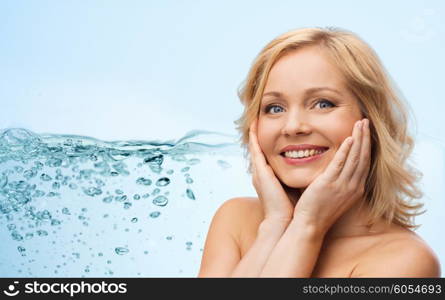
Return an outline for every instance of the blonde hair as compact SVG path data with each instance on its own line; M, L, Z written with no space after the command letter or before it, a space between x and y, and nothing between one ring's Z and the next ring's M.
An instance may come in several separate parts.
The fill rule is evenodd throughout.
M238 91L238 95L244 107L244 111L240 118L234 122L241 135L239 140L247 158L248 154L249 128L253 120L258 116L260 104L269 73L273 65L286 53L307 46L319 46L327 55L344 76L347 86L357 99L363 116L370 120L371 144L371 168L366 180L364 196L372 210L367 225L372 225L379 219L383 217L388 224L394 223L410 229L415 229L420 226L414 224L414 217L424 212L417 212L424 204L411 204L411 200L420 198L424 195L415 183L424 175L406 162L414 148L414 141L407 131L409 106L402 101L403 97L381 63L377 55L372 48L352 32L337 28L327 28L306 28L290 31L279 36L266 45L254 60L246 79L241 85ZM251 163L249 158L248 172L251 173Z

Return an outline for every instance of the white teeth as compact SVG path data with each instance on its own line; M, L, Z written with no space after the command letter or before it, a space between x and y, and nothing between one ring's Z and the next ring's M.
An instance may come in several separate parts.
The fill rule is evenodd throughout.
M307 150L292 151L288 151L283 154L287 157L294 158L300 158L307 157L319 154L325 151L326 150L305 149Z

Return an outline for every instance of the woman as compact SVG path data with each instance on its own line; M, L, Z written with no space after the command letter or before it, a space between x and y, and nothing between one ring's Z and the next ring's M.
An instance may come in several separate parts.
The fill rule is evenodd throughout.
M250 154L249 171L259 198L241 197L228 200L217 211L209 228L198 277L440 277L440 267L437 257L424 241L411 230L416 227L412 221L421 205L410 203L409 199L420 198L423 194L415 187L416 171L405 163L413 147L413 140L407 133L406 109L394 90L377 56L367 44L351 32L335 29L306 28L285 33L268 44L257 57L239 94L246 111L238 121L242 144Z

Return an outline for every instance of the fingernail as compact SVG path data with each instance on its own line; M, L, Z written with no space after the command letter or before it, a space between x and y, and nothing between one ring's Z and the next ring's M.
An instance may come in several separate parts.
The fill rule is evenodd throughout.
M356 125L359 130L362 126L362 122L360 121L358 121Z

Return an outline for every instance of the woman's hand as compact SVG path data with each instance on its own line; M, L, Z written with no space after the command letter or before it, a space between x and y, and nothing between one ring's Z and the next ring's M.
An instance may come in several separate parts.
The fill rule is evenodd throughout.
M365 119L356 123L353 130L353 138L349 137L345 139L332 160L324 172L315 179L306 189L301 196L294 210L294 220L299 219L317 227L321 232L325 233L339 217L356 203L356 201L362 198L364 194L366 181L370 166L370 145L369 120Z
M294 207L286 192L274 173L272 168L268 164L259 145L257 137L257 117L251 124L249 132L249 151L251 156L252 172L252 176L253 184L263 205L265 215L265 219L272 219L276 221L280 221L291 222L293 215Z

